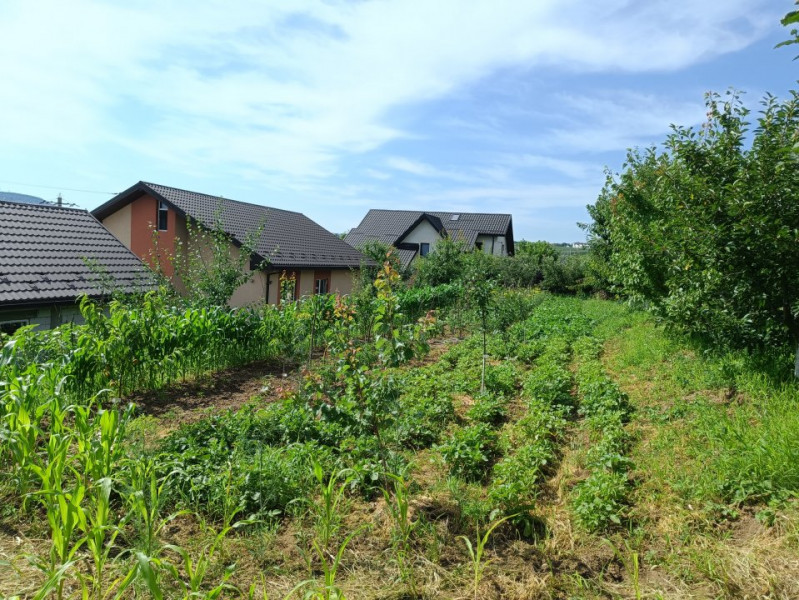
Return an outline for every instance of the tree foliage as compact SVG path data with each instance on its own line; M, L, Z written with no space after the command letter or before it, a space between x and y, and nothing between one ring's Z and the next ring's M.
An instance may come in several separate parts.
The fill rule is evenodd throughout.
M466 260L466 251L465 244L460 240L454 240L448 237L440 240L436 243L434 251L424 257L417 258L416 267L416 279L419 284L434 286L459 280L463 277Z
M221 213L216 215L214 229L208 229L190 219L187 220L188 240L186 244L177 243L175 261L175 275L185 290L188 301L192 304L206 306L226 306L236 289L252 280L256 271L250 267L264 268L269 262L265 258L260 265L251 265L257 243L263 231L264 224L259 225L247 235L240 245L234 245L231 236L223 229Z
M781 24L786 27L799 25L799 10L793 10L786 14L781 20ZM776 45L777 48L789 45L799 44L799 29L793 27L790 31L791 38ZM799 7L799 0L796 0L795 4ZM798 55L795 59L799 58Z
M621 174L609 176L597 202L588 209L594 221L588 228L593 259L603 265L605 275L629 297L647 303L664 321L686 332L734 347L750 347L799 342L799 269L799 181L796 155L789 150L799 137L799 100L796 93L783 102L767 95L754 130L749 132L748 112L736 94L730 91L725 98L713 93L707 96L707 120L700 129L675 127L665 142L665 150L630 151Z

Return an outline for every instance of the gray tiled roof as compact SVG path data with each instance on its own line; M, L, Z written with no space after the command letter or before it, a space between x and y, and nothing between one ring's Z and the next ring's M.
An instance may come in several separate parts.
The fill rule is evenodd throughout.
M0 201L0 305L23 304L36 304L74 300L82 294L97 295L109 291L99 280L105 279L117 290L127 292L140 291L153 288L150 272L143 263L87 211L48 205L36 205ZM97 267L90 267L87 261Z
M402 270L407 269L413 259L417 255L417 250L398 249L397 252L400 263Z
M473 246L479 234L494 235L511 235L512 216L508 214L439 212L435 211L415 211L371 209L366 215L359 225L348 233L345 241L357 248L366 241L377 240L393 246L402 241L402 236L419 220L426 215L443 228L442 234L447 235L454 239L462 239L469 248ZM452 219L457 214L457 220Z
M184 215L192 218L204 226L213 229L218 215L223 229L240 243L246 240L249 232L254 232L263 224L263 231L254 249L261 258L268 258L273 268L303 267L345 268L358 266L367 260L361 253L301 213L263 206L146 182L140 182L92 212L99 218L104 218L128 201L145 193L166 201Z

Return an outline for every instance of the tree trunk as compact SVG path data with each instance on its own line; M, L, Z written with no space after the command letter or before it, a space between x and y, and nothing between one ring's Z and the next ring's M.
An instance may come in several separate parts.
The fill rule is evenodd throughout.
M799 343L797 343L796 351L795 356L795 361L794 376L795 378L799 378Z
M485 386L486 364L487 345L486 336L486 316L483 312L482 319L482 325L483 347L482 362L481 385L481 394L485 394Z

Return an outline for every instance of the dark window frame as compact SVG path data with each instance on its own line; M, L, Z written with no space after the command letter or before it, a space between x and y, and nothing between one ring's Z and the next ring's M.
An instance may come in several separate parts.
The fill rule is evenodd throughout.
M169 219L168 220L169 209L168 205L163 200L159 200L157 206L157 231L167 231Z
M430 244L428 243L420 243L419 248L419 252L420 256L427 256L430 252Z
M0 321L0 332L4 333L8 335L13 335L16 330L24 326L30 325L30 320L17 318L18 319L12 319Z

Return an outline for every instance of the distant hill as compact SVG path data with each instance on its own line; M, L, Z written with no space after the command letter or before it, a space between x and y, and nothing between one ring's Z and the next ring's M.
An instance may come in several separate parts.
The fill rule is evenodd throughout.
M19 203L36 204L51 204L44 199L34 196L11 192L0 191L0 201L6 201Z

